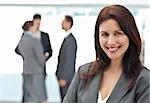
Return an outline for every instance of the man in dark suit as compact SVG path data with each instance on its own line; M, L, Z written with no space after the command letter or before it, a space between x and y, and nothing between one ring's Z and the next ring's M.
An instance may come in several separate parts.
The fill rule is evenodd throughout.
M33 17L33 24L35 27L36 29L37 27L37 33L36 31L33 35L33 37L41 39L42 44L45 57L46 62L52 55L52 50L49 37L48 33L46 33L42 31L40 31L41 17L41 15L39 14L35 14ZM44 68L45 71L45 75L46 73L46 66L45 64L45 70Z
M65 16L65 18L62 23L62 30L63 28L66 32L66 37L65 37L60 49L58 59L58 63L56 72L56 76L57 76L60 88L61 99L62 101L66 93L71 81L74 76L75 70L75 66L76 56L77 46L75 37L73 35L70 30L73 25L73 18L70 16Z
M36 31L33 35L34 38L39 38L41 41L43 48L45 58L46 62L52 55L52 50L50 40L48 33L46 33L42 31L40 31L41 17L41 15L39 14L35 14L33 17L33 24L36 29ZM18 50L18 45L15 50L16 53L20 55L19 51ZM46 75L46 65L44 65L44 69L45 68L44 70Z

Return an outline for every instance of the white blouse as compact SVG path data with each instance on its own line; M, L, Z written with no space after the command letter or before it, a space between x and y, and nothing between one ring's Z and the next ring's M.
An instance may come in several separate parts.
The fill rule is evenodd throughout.
M110 95L110 94L104 99L102 100L101 94L99 90L98 101L97 103L106 103L106 102L108 99Z

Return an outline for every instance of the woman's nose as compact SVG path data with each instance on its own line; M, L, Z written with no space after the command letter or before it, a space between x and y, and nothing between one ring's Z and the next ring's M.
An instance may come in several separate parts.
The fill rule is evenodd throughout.
M108 42L108 45L112 45L116 44L116 38L113 36L109 36L108 40L107 44Z

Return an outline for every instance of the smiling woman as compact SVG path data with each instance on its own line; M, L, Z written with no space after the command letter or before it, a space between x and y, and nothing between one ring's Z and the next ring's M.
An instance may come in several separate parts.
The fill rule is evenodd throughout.
M64 99L63 103L119 103L150 103L149 98L150 94L148 90L149 90L149 77L150 71L145 67L143 65L140 59L141 47L141 40L140 35L133 16L129 10L125 6L119 5L111 5L103 8L100 12L97 18L95 26L95 31L94 38L95 36L95 41L96 61L88 63L81 66L75 76L68 90L67 94ZM129 20L131 22L125 22Z
M121 60L123 58L124 54L128 48L129 44L129 39L127 35L125 34L124 33L121 29L117 21L113 19L109 19L105 21L100 25L99 29L100 29L99 37L100 45L109 58L113 60L115 59L119 59Z
M0 48L1 46L0 53L0 100L5 100L20 101L22 95L21 92L22 80L21 82L22 64L22 58L17 55L14 50L22 34L22 30L21 27L24 21L32 19L33 14L37 13L41 13L43 18L41 22L41 29L48 32L51 38L52 49L54 49L54 54L47 64L47 71L50 76L48 82L49 91L48 92L50 97L49 98L50 102L56 102L56 100L59 100L59 96L57 92L56 85L56 80L53 80L55 77L54 73L56 69L58 52L63 39L63 31L61 31L61 25L62 17L66 14L71 14L74 18L74 25L72 30L77 40L78 48L77 56L76 69L77 70L79 66L85 63L95 59L95 54L93 41L94 41L93 35L95 22L98 12L101 8L106 3L110 4L110 0L106 1L107 0L89 0L89 3L83 3L87 0L81 1L82 0L69 1L76 4L69 4L68 0L62 0L67 2L62 2L54 0L43 0L49 2L47 4L41 0L21 0L24 1L20 3L19 0L0 0L0 14L1 12L0 21L0 31L1 35L0 40ZM131 11L134 15L136 22L141 33L145 41L144 61L146 67L150 68L149 57L150 59L150 31L149 26L150 28L150 23L148 18L150 18L149 11L150 13L150 9L147 4L147 0L136 0L135 5L132 0L127 0L123 1L121 0L116 0L127 5ZM53 5L52 1L56 1L58 5ZM29 5L33 1L33 5ZM79 1L83 4L78 3ZM128 20L124 22L129 22ZM81 95L84 97L85 95ZM68 5L61 5L66 4Z

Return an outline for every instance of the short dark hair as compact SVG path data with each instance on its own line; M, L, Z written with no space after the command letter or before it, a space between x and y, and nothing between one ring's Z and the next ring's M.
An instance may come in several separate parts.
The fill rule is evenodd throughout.
M72 16L66 15L65 18L67 21L71 23L70 29L73 25L73 20Z
M33 26L33 21L27 21L23 24L22 28L24 31L28 31L31 26Z
M41 19L41 15L37 13L35 15L34 13L33 20L36 19Z

